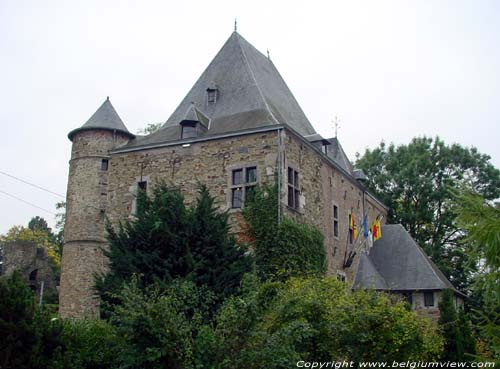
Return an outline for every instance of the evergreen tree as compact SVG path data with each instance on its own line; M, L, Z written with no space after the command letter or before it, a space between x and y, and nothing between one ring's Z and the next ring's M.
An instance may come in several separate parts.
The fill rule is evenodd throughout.
M443 361L459 361L463 360L463 342L462 335L459 329L457 313L453 301L453 292L450 288L442 292L441 301L439 302L440 316L438 323L440 327L444 340L444 350L442 358Z
M476 341L473 335L471 327L471 323L468 315L462 307L458 313L458 329L462 337L463 357L463 361L473 361L476 354Z
M251 269L251 260L238 246L234 238L229 235L228 217L226 213L220 213L215 206L214 201L204 186L200 190L195 208L187 209L181 192L162 183L154 188L152 197L148 198L145 192L138 193L136 219L123 221L116 232L111 225L107 225L109 249L105 254L109 259L109 270L107 274L97 278L96 287L103 301L102 310L105 316L111 306L119 301L113 297L134 274L141 275L140 284L144 287L153 283L166 286L178 278L188 278L200 286L206 286L221 298L235 292L243 274Z
M230 227L228 221L228 212L220 213L215 205L214 199L209 193L205 185L200 187L197 204L190 213L189 221L189 234L188 245L193 261L192 270L189 275L198 286L206 285L218 296L226 297L236 292L244 273L250 271L252 267L252 259L244 254L245 250L237 246L234 236L230 235Z
M62 325L57 321L52 322L47 312L36 307L34 294L26 284L20 272L16 271L9 277L0 278L0 368L5 369L52 368L51 362L59 357L64 347L62 339Z

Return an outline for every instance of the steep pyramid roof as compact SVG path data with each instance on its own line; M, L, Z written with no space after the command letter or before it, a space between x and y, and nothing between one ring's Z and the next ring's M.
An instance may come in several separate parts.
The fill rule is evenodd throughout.
M216 135L279 124L285 124L302 135L308 135L316 133L314 129L271 60L260 52L236 32L233 32L222 48L217 54L160 130L151 135L144 137L140 137L127 146L138 146L159 143L179 139L179 124L184 118L191 105L203 113L210 121L210 126L205 135ZM216 90L216 101L210 102L207 95L207 89Z
M131 138L136 137L130 133L121 119L112 105L108 97L104 102L83 126L72 131L67 135L71 141L75 133L87 130L92 130L99 129L120 132L130 136Z

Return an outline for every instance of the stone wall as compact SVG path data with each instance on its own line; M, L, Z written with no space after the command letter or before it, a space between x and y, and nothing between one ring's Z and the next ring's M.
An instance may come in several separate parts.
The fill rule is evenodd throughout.
M56 279L46 251L43 247L38 247L34 242L26 241L15 241L11 242L6 242L3 246L3 258L2 275L10 276L16 269L21 272L29 286L36 292L37 296L40 296L41 288L43 283L44 295L56 293Z
M123 153L113 155L110 162L109 199L109 210L108 215L113 224L117 225L120 219L133 216L138 183L142 181L147 181L147 190L149 194L154 185L162 181L179 187L183 194L188 205L195 201L199 183L205 184L212 195L216 197L218 204L222 210L230 210L230 218L234 232L238 233L241 229L242 219L240 210L231 209L231 178L232 170L244 167L257 166L257 179L259 183L267 183L274 180L274 170L277 158L277 132L272 132L255 134L217 140L191 143L189 147L184 147L180 145L142 151Z
M103 160L109 160L109 152L112 148L121 146L129 140L125 135L109 131L99 130L89 130L76 133L73 137L72 154L70 163L66 204L66 219L62 260L59 313L61 317L86 316L97 316L98 312L96 295L93 290L94 282L94 275L103 273L106 269L106 260L102 251L106 246L105 233L105 215L108 209L108 184L109 168L103 167Z
M126 137L114 135L105 131L83 131L74 136L67 197L67 215L63 256L60 315L65 316L97 315L97 300L93 293L93 274L106 271L106 261L101 248L106 247L104 221L106 216L116 227L120 220L134 217L139 182L146 182L148 192L161 181L177 186L181 189L188 205L195 201L199 184L203 183L216 198L221 209L229 211L233 231L243 237L244 220L239 209L231 209L231 197L232 173L234 169L253 166L257 167L257 183L271 183L278 172L278 161L281 160L281 182L282 207L288 215L318 228L324 234L329 274L339 273L351 280L357 267L358 257L347 270L343 265L349 252L361 247L362 236L358 238L358 244L349 243L348 220L352 211L361 234L363 209L369 214L370 222L379 214L386 214L386 209L369 196L355 179L348 177L320 153L294 134L285 129L196 142L186 145L178 145L109 154L109 150L126 142ZM287 181L286 176L288 166L298 171L300 187L300 207L296 210L287 207ZM339 207L339 237L333 235L333 204ZM110 161L107 172L101 169L102 158ZM279 134L282 142L281 159L279 153Z
M383 215L385 220L388 211L362 188L356 180L345 175L342 171L332 164L320 153L291 133L287 132L285 143L285 150L283 170L285 174L288 166L294 168L299 172L299 179L301 195L300 200L300 207L298 211L286 207L289 215L314 226L321 230L325 238L325 247L328 263L328 274L338 273L352 281L358 265L360 251L364 247L362 233L362 220L364 211L368 214L368 225L379 215ZM350 213L354 214L359 236L356 242L351 243L349 237L349 217ZM334 236L333 223L333 208L335 204L338 208L338 236ZM348 268L342 267L350 251L357 252L352 265ZM286 174L283 179L283 192L284 204L288 203Z

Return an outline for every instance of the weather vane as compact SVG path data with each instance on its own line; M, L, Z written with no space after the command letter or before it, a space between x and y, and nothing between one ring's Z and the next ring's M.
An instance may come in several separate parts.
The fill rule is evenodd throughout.
M332 123L334 124L335 132L335 138L337 138L338 134L338 128L340 128L339 121L340 123L340 121L336 115L333 121L332 119Z

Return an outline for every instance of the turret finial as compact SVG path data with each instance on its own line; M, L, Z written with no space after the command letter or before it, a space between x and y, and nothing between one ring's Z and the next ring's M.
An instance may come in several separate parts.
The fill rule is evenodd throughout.
M235 18L234 25L234 32L237 32L237 18Z

